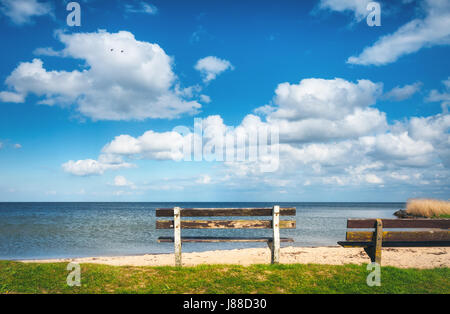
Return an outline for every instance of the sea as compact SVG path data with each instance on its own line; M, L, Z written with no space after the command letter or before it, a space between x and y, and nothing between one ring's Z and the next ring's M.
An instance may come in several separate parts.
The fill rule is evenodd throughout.
M58 203L0 203L0 259L16 260L21 259L39 259L112 256L173 253L173 243L157 243L158 236L173 236L172 230L155 230L155 210L160 207L164 208L178 206L184 208L270 207L277 204L283 207L296 207L297 213L295 218L297 223L297 229L281 229L281 237L292 237L295 242L281 245L306 246L336 246L338 241L345 239L346 225L347 218L394 218L393 213L397 210L405 207L405 203L356 203L352 202L326 203L285 202L281 203L259 203L209 202L195 203L191 202L165 203L148 202L144 203L107 202L95 203L78 202ZM182 236L209 236L238 237L271 236L271 229L243 229L189 230L182 230ZM183 252L194 252L256 247L266 247L265 243L183 243ZM270 217L260 217L257 219L270 219ZM295 217L281 217L286 219Z

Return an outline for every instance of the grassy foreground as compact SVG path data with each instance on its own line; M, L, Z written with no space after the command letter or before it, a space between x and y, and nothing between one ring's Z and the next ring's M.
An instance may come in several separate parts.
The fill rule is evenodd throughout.
M81 264L81 287L70 287L65 283L68 272L65 263L43 264L27 264L18 262L0 261L0 293L166 293L325 293L450 293L450 268L442 268L421 270L417 269L399 269L391 267L383 267L381 273L381 287L368 287L365 280L369 273L365 266L351 265L340 266L324 265L255 265L248 267L233 265L208 265L178 268L172 267L119 267L91 264Z

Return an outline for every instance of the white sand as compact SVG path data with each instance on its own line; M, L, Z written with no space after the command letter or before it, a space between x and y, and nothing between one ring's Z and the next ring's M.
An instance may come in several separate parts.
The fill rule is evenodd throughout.
M287 264L297 263L306 264L310 263L339 265L346 264L368 264L370 260L364 250L359 248L325 247L287 247L281 249L281 255L280 262ZM392 266L404 268L423 268L450 267L450 248L384 248L382 252L382 266ZM270 250L265 248L254 248L250 249L221 250L204 252L188 253L183 253L182 256L183 265L189 266L203 264L238 264L246 266L253 264L261 264L270 263ZM174 265L174 254L148 254L136 256L96 257L68 259L38 260L26 260L22 262L39 262L43 263L56 262L64 262L93 263L104 264L118 266L155 266Z

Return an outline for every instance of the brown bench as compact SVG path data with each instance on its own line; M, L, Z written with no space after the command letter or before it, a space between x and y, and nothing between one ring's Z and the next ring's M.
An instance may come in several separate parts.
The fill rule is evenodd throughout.
M296 229L296 220L280 220L280 216L295 216L296 212L296 208L281 208L277 205L272 208L182 208L177 207L171 208L158 208L156 211L156 217L173 217L173 220L156 220L156 229L174 229L174 237L159 237L157 242L173 242L175 249L175 266L182 266L181 255L181 247L182 243L193 242L266 242L271 249L271 259L272 263L279 263L280 242L293 242L294 240L290 238L280 238L280 229ZM273 229L273 233L272 237L243 238L241 237L181 237L181 229ZM182 220L181 217L238 217L241 216L256 217L267 216L271 216L272 220L240 220L236 219L226 220Z
M365 231L347 230L346 237L346 241L341 241L337 243L344 247L362 247L370 257L372 261L381 265L381 251L382 247L446 247L450 246L450 219L347 219L347 229L375 229L371 231ZM385 229L405 229L400 231L385 231Z

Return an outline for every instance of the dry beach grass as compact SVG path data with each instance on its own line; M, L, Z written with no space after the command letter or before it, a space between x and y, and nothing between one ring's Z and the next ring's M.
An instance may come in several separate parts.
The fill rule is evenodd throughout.
M449 201L430 199L410 199L407 203L407 213L414 215L414 216L431 217L450 216L450 203Z

